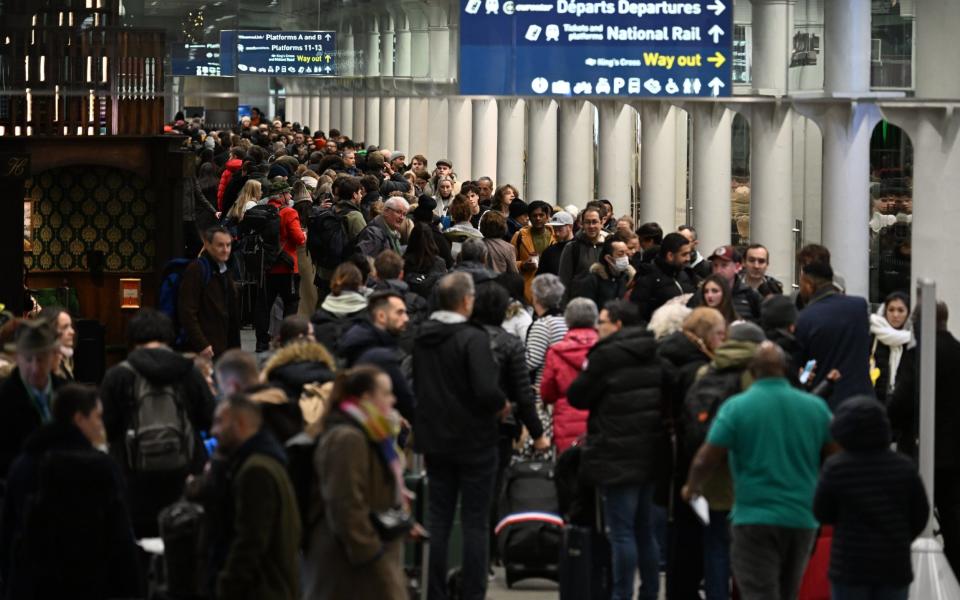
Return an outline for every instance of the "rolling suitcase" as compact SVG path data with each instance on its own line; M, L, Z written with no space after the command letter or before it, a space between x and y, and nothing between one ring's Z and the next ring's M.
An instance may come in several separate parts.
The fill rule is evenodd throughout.
M568 525L564 527L559 569L560 600L606 600L610 597L612 589L612 559L610 545L603 532L601 516L598 507L596 527L587 527L576 525ZM600 506L599 500L595 503Z

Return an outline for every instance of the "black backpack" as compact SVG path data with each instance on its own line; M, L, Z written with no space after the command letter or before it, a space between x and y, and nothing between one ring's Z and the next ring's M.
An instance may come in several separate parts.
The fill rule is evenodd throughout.
M356 208L339 211L335 208L323 209L315 206L311 211L308 229L307 249L311 257L321 269L332 270L347 260L352 253L355 240L351 239L347 229L347 214Z
M245 212L239 226L240 247L247 271L253 273L264 273L279 262L292 267L292 260L280 247L280 229L281 225L279 210L275 205L267 203L252 207Z
M683 440L684 446L690 453L695 453L705 440L713 420L723 403L732 396L744 390L743 382L745 371L738 369L717 370L709 366L707 372L691 386L684 401L683 416L684 435Z

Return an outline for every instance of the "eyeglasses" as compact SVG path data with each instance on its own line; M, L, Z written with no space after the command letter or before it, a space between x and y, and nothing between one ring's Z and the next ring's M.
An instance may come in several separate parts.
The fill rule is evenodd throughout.
M403 217L406 217L407 213L408 212L404 211L389 206L384 209L389 210L394 212Z

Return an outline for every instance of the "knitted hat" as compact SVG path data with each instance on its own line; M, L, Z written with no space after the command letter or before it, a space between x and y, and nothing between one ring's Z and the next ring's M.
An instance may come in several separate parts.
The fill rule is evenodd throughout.
M740 341L751 342L759 344L767 340L762 329L757 325L753 323L745 321L738 321L733 323L730 327L728 335L728 339L732 341Z
M509 217L515 219L520 216L529 214L529 208L526 202L519 198L514 198L509 205Z
M764 300L761 306L761 325L766 330L771 330L785 328L796 323L798 312L792 297L776 294Z
M417 207L413 212L413 217L415 221L419 221L429 223L433 222L434 211L437 206L437 201L431 196L424 194L419 197Z

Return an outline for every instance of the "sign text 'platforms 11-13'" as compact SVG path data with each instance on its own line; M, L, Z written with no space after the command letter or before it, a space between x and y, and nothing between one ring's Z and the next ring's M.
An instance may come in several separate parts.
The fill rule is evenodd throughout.
M224 75L277 75L322 77L337 76L336 45L336 31L241 31L225 30L220 32L220 52L221 70Z
M569 0L461 0L460 43L460 93L465 95L586 96L714 97L731 95L731 63L733 32L733 0L668 0L649 2L626 0L587 1Z

